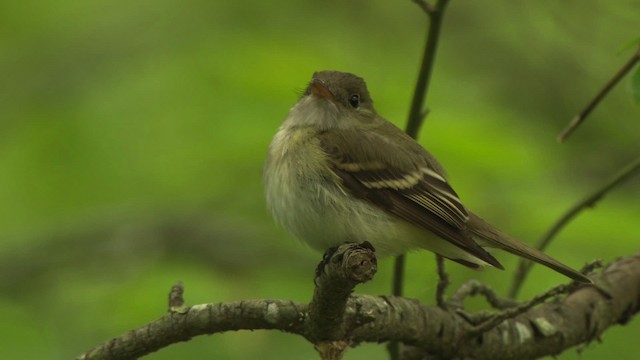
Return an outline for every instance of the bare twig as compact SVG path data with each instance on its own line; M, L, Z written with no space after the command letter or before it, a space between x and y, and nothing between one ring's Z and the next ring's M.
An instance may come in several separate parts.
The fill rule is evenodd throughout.
M405 264L405 255L400 255L396 257L394 264L393 280L392 285L392 294L395 296L402 296L403 292L403 284Z
M445 10L449 0L437 0L435 5L430 4L425 0L411 0L423 9L430 19L429 23L428 32L419 73L410 108L406 131L411 137L416 138L420 128L428 111L424 106L430 81L432 71L435 61L435 57L440 31ZM404 254L395 258L393 282L392 288L394 296L402 296L404 276L405 258ZM399 359L400 353L400 348L399 344L391 342L388 347L391 359L395 360Z
M444 13L449 0L438 0L435 6L432 5L423 0L414 0L429 16L430 22L421 65L410 109L406 130L409 135L416 139L425 116L428 112L424 107L425 102L430 79L435 60L435 55ZM403 278L405 257L402 255L396 258L394 267L393 292L394 296L401 296Z
M510 299L504 299L499 297L491 287L476 280L470 280L461 286L451 297L447 304L454 308L463 308L463 302L466 297L478 295L478 294L483 295L491 306L496 309L505 309L517 306L516 302Z
M421 5L425 1L413 1L419 4L427 13L430 19L427 37L422 60L418 77L410 109L406 131L411 136L416 138L424 119L421 115L425 113L424 107L432 71L434 66L436 53L444 12L449 0L438 0L434 6L430 5Z
M565 141L586 118L590 113L607 94L640 60L640 47L637 52L625 63L603 87L588 103L584 109L574 117L566 128L562 131L558 137L558 141L561 143Z
M400 343L397 341L392 341L387 344L387 351L389 352L390 356L390 360L399 360L401 359L400 354L401 350L400 347Z
M411 0L420 7L422 8L425 13L430 14L434 12L435 10L433 6L431 4L424 0Z
M445 259L440 255L436 254L436 260L438 277L439 277L437 285L436 294L436 301L438 306L444 309L446 308L445 294L447 286L450 284L448 275L445 269Z
M574 218L584 209L594 206L606 193L630 178L640 172L640 156L622 170L601 187L569 209L547 232L539 241L536 246L539 250L544 250L556 235ZM533 265L533 263L527 260L521 259L514 277L509 293L510 298L516 297L528 273Z
M470 332L471 337L488 331L501 323L507 319L513 318L528 311L535 306L540 304L553 297L564 294L567 294L583 285L574 282L568 285L564 284L559 285L551 289L545 293L537 296L530 300L517 306L509 308L493 316L486 321L474 327Z
M404 276L405 264L405 255L400 255L395 258L392 285L392 294L399 297L403 295ZM391 360L400 360L400 343L393 341L388 343L387 349L390 355Z

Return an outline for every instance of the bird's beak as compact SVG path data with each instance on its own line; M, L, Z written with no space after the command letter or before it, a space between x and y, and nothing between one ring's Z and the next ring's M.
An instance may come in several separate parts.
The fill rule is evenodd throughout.
M321 80L315 78L311 80L309 86L309 90L311 94L316 96L322 98L333 101L335 101L335 97L333 94Z

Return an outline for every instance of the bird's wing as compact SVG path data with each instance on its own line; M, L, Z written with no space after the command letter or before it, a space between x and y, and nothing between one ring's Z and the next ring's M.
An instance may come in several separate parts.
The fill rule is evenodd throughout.
M437 235L478 258L501 269L501 264L471 238L466 225L469 214L445 178L444 172L436 160L417 143L392 124L386 122L378 127L348 130L329 130L319 134L321 146L331 162L333 172L342 179L344 187L355 196L372 203L389 213ZM359 141L348 141L355 138ZM467 267L473 265L466 262Z

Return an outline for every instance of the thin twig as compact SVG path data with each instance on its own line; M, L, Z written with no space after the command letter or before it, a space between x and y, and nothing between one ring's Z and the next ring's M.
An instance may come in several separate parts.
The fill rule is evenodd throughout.
M436 51L440 33L444 12L449 0L438 0L434 6L430 6L427 12L430 20L427 37L419 73L410 109L406 131L411 136L416 138L419 130L423 122L424 105L426 98L432 71L434 66Z
M425 10L425 13L430 14L434 12L435 10L433 6L431 4L424 0L412 0L413 2L423 9L424 12Z
M444 12L449 0L437 0L435 6L424 0L411 0L422 8L429 17L429 23L428 32L419 73L411 105L407 123L406 132L412 137L416 139L420 128L428 111L424 106L430 81L431 75L435 60L435 56ZM395 258L393 282L392 288L394 296L402 296L404 275L405 259L404 254ZM400 358L400 348L399 344L395 342L391 342L388 347L391 359L396 360Z
M536 296L530 300L515 307L510 308L500 313L496 314L486 321L474 327L468 334L472 336L483 333L490 330L505 320L516 317L516 316L526 312L535 306L542 303L551 298L560 295L569 293L584 285L582 285L574 282L570 284L562 284L555 287L543 294Z
M394 267L392 287L392 294L399 297L403 294L405 259L406 259L405 255L400 255L395 258ZM390 355L390 360L400 360L400 343L396 341L388 342L387 349Z
M423 57L411 105L406 131L412 138L417 138L418 131L424 121L424 117L428 112L424 107L431 74L435 59L435 55L443 16L448 0L438 0L435 6L429 4L425 5L425 1L413 0L424 9L429 16L430 21L428 31ZM393 292L395 296L402 296L402 285L405 259L403 255L396 258L394 269Z
M606 193L622 183L636 174L640 172L640 156L613 177L601 187L568 210L547 232L539 241L536 247L541 250L545 249L556 235L574 218L584 209L594 206ZM521 259L509 292L509 297L515 299L528 273L533 265L533 263L527 260Z
M402 296L403 292L403 284L405 264L405 255L400 255L396 257L394 264L394 268L392 290L392 294L395 296Z
M429 16L430 22L421 65L410 109L409 117L407 122L406 133L417 139L418 132L429 109L424 109L424 105L430 80L432 70L434 65L437 46L443 16L448 0L438 0L435 6L430 5L423 0L412 0L422 7ZM393 290L393 294L397 296L402 296L402 284L398 284L397 281L402 282L404 270L404 256L399 256L396 258Z
M513 307L518 305L516 302L510 299L506 299L499 297L491 287L476 280L470 280L461 286L451 297L448 304L456 308L463 308L463 304L465 297L474 296L479 294L484 296L487 301L493 308L501 310Z
M436 254L437 271L439 279L438 280L436 292L436 301L438 306L446 310L446 304L445 295L446 289L450 283L448 275L445 269L445 262L444 258L440 255Z
M558 137L558 142L563 143L586 118L590 113L607 94L640 60L640 47L637 52L624 64L604 86L589 102L583 110L574 117L566 128L562 131Z

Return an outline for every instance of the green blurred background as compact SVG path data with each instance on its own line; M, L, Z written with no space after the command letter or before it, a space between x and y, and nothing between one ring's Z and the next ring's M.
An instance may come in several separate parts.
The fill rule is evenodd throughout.
M163 315L168 291L176 279L185 282L187 304L255 298L281 298L307 302L311 295L313 269L321 256L293 240L276 227L264 207L260 173L268 142L314 70L333 69L355 72L367 80L379 113L404 127L425 36L426 17L411 1L306 1L159 0L153 1L3 1L0 6L0 313L0 358L68 359L108 339ZM469 206L507 232L533 243L568 207L639 155L640 109L633 101L628 80L623 81L564 146L554 142L559 131L632 53L619 50L639 33L640 7L636 1L453 1L448 9L428 101L431 111L419 138L446 166L454 187ZM576 268L597 257L607 261L637 252L640 181L636 178L607 196L594 210L587 211L561 233L548 252ZM317 358L312 347L301 338L272 331L254 331L202 337L153 353L148 359L248 359ZM560 359L637 358L640 320L606 332L602 344L589 345L579 356L575 349L561 354ZM417 252L408 257L407 295L432 304L435 284L433 255ZM505 293L517 259L497 254L509 271L472 272L452 263L449 267L455 286L476 277ZM529 297L567 279L536 266L520 298ZM389 294L391 260L382 260L377 278L357 291L370 294ZM348 352L347 359L386 359L384 345L368 344ZM483 302L472 300L467 305L477 309Z

